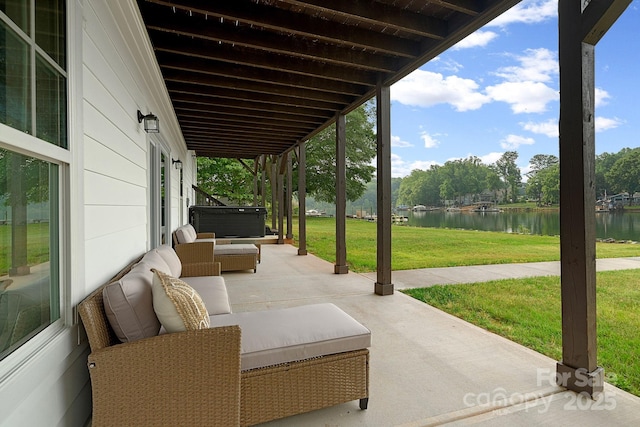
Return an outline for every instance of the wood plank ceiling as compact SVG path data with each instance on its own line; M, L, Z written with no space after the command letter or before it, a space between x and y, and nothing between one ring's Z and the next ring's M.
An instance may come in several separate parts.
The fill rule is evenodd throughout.
M348 113L373 96L378 82L389 85L399 80L519 2L520 0L262 0L137 0L188 148L196 151L198 156L242 158L281 154L333 123L338 112Z

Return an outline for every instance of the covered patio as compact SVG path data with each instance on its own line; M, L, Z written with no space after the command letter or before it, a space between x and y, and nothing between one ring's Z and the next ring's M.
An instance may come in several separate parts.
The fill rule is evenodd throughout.
M256 274L240 272L224 274L234 311L248 311L324 302L332 302L348 312L372 331L370 397L368 410L360 411L356 401L272 422L265 425L292 426L409 426L454 425L526 426L543 425L583 426L626 426L640 423L640 399L607 384L605 390L597 400L592 400L555 385L555 361L529 349L463 321L398 292L382 299L370 292L374 279L361 274L336 275L331 273L331 264L312 255L298 257L296 248L290 245L264 245L262 265Z
M377 117L377 277L372 289L376 295L394 295L391 265L391 153L390 86L514 6L519 0L357 1L243 1L206 3L192 1L138 0L138 4L188 149L200 156L254 159L254 187L256 203L259 184L269 174L273 189L271 206L277 206L279 243L284 243L284 178L288 176L286 199L291 199L292 158L297 158L299 210L305 213L305 141L327 127L336 125L336 259L332 270L337 274L348 273L345 225L346 207L345 115L375 96ZM595 282L595 175L594 70L595 46L629 4L631 0L560 0L558 4L559 30L560 97L561 240L563 360L557 362L557 371L565 387L594 396L603 388L603 372L597 363ZM305 216L300 216L298 255L306 255Z
M275 190L271 196L279 228L276 245L264 245L264 257L257 274L225 273L235 311L301 304L323 300L336 303L374 331L371 352L371 404L366 412L349 403L280 421L278 425L425 425L445 422L502 424L630 424L638 421L637 400L602 384L603 374L597 363L594 236L594 47L629 4L630 0L559 0L560 121L563 360L550 360L446 315L396 292L403 278L391 272L391 143L390 86L518 4L519 0L236 0L203 2L194 0L82 0L48 2L8 2L0 11L4 68L0 144L5 159L14 158L38 168L4 168L5 180L19 197L4 198L15 209L5 242L7 264L19 275L35 277L26 253L44 254L49 263L46 290L35 302L48 308L4 354L0 366L0 426L87 425L91 418L92 388L87 362L90 350L77 305L134 260L168 242L172 232L184 224L193 201L198 156L233 158L252 168L256 198L267 176ZM377 111L377 268L372 277L348 272L346 234L346 115L374 97ZM284 235L285 200L291 198L293 167L297 168L300 211L305 212L305 143L324 129L335 129L337 221L335 263L327 263L307 254L304 214L296 237L298 249L285 243L293 230ZM24 208L41 212L45 204L50 215L37 242L27 244ZM539 409L552 400L547 411L526 410L529 403L500 405L502 417L482 403L524 396ZM585 399L552 383L558 372L568 389L587 392ZM603 387L605 399L615 393L615 408L598 398ZM3 290L20 284L17 276L2 283ZM24 201L25 188L37 198ZM564 409L572 401L582 410Z

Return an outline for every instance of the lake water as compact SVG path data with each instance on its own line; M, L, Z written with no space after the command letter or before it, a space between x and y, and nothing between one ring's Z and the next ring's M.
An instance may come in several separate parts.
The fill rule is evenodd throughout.
M404 224L423 227L462 229L545 235L560 235L560 226L559 213L555 211L515 212L506 211L497 213L449 212L438 210L439 211L416 212L399 212L410 219ZM618 240L627 240L640 241L640 213L634 212L625 212L621 213L596 213L596 236L603 239L610 238Z

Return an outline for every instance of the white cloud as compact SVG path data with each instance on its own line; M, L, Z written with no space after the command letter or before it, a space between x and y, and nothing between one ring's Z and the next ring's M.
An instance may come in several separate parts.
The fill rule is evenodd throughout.
M478 110L483 104L490 102L490 98L478 91L479 86L475 81L454 76L445 77L441 74L418 69L391 87L391 99L406 105L422 107L428 107L440 104L450 104L458 111Z
M557 119L550 119L544 122L531 122L520 123L524 130L526 130L536 134L541 134L551 138L556 138L559 136L558 121Z
M595 121L595 132L602 132L607 130L616 128L624 123L624 121L617 118L608 118L596 116Z
M493 100L505 102L511 105L511 109L515 114L524 113L539 113L547 111L547 103L559 100L559 95L557 91L540 82L524 81L526 82L506 82L487 87L486 92Z
M409 142L403 140L398 136L391 135L391 146L394 147L402 147L400 148L407 147L414 147L412 146L414 145Z
M501 147L506 150L516 150L522 145L533 145L536 141L532 138L522 137L522 136L510 134L506 138L501 141Z
M483 47L487 45L494 39L499 35L492 31L488 31L478 30L465 38L452 47L453 50L457 50L478 47Z
M559 66L557 57L554 51L544 48L537 49L526 49L523 55L518 56L514 55L514 57L520 64L520 66L512 66L500 68L495 73L497 76L502 77L506 80L512 82L523 82L527 81L538 82L547 82L551 81L553 76L559 75Z
M499 68L494 74L505 79L505 81L486 88L486 92L493 100L505 102L511 105L512 110L515 114L522 113L538 113L546 111L548 103L559 99L559 92L546 84L553 81L560 71L555 53L545 48L539 49L526 49L522 55L513 57L518 61L519 65Z
M550 119L544 122L524 122L520 123L523 129L532 132L532 133L545 135L551 138L559 138L559 131L557 119ZM596 116L595 121L595 132L601 132L619 127L621 125L625 122L617 117L613 118L608 118L600 116Z
M438 162L432 161L421 161L419 160L409 163L405 161L399 155L391 153L391 173L392 177L405 177L409 175L412 171L416 169L427 170L433 165L439 164Z
M449 57L443 60L439 57L437 57L433 60L429 62L438 66L436 67L440 70L452 73L457 73L463 69L465 66Z
M419 169L422 170L427 170L431 168L431 166L438 165L439 165L439 163L435 161L422 161L418 160L411 163L411 170Z
M499 152L492 152L482 156L478 156L482 162L482 163L488 165L493 164L505 153ZM471 154L467 155L471 157Z
M610 99L611 95L606 91L600 88L595 87L595 108L609 104L608 103L608 99Z
M452 157L447 159L447 161L451 161L462 160L471 157L475 157L479 158L482 163L486 165L490 165L495 163L504 153L502 152L492 152L484 155L478 156L472 153L468 153L465 157Z
M440 143L441 142L434 138L434 136L430 135L426 132L422 132L420 136L424 143L425 148L433 148L437 147Z
M513 23L518 23L533 24L543 22L553 18L557 16L557 0L525 0L489 23L487 26L495 26L504 27Z

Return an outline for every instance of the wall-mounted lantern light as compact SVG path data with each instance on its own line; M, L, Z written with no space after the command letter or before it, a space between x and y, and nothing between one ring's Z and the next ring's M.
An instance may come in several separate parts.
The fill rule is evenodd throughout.
M137 112L137 116L139 123L144 122L144 128L147 133L159 133L159 121L158 117L154 115L150 112L149 114L145 115L139 110Z
M175 168L176 169L181 170L182 168L182 164L181 160L177 159L177 160L172 159L172 163Z

